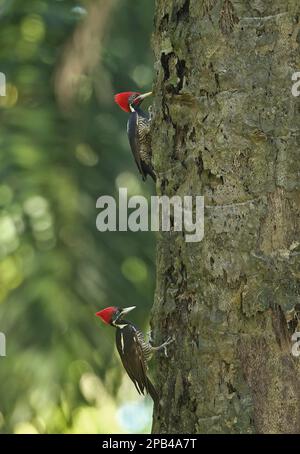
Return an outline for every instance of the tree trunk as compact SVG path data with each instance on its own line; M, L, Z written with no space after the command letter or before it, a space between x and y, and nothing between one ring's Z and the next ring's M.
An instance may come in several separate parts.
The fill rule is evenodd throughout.
M155 30L153 40L157 69L152 137L154 162L158 175L157 193L170 196L205 195L205 236L200 243L187 243L181 232L161 233L158 238L157 257L157 284L152 323L156 340L163 340L174 333L176 340L168 349L168 358L160 357L156 363L156 382L162 396L161 407L154 412L153 433L300 433L300 357L293 356L291 337L297 326L295 306L300 303L300 190L299 115L300 98L292 97L292 74L300 68L299 47L300 39L299 0L257 0L240 2L227 0L156 0Z

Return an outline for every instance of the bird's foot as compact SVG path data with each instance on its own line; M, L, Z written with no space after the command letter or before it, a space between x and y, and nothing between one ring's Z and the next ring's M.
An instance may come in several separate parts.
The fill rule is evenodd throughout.
M175 339L174 337L169 337L164 343L157 347L152 347L156 350L164 350L164 353L166 357L168 357L167 348L168 345L172 343Z
M164 344L164 348L163 346L165 357L168 357L167 346L173 342L174 342L175 338L173 337L169 337L165 343Z

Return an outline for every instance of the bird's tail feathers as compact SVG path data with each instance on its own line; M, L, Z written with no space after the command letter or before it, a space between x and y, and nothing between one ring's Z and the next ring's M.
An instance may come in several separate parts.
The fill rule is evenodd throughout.
M151 397L154 403L154 406L157 406L159 403L159 396L154 386L148 377L147 378L147 390Z

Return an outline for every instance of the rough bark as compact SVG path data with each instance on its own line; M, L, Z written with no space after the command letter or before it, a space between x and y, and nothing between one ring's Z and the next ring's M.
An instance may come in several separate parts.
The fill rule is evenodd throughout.
M154 89L155 93L152 143L155 168L159 177L157 187L159 195L205 195L205 237L201 243L186 243L182 234L175 232L159 234L157 252L157 284L152 323L156 340L163 340L174 332L177 340L170 346L168 359L161 357L156 364L156 380L163 397L160 409L154 413L153 433L300 433L300 359L291 354L291 335L297 328L297 322L288 323L294 314L290 312L300 301L300 206L299 99L291 95L292 73L300 69L300 6L298 0L257 0L240 2L227 0L156 0L155 30L153 40L157 71Z

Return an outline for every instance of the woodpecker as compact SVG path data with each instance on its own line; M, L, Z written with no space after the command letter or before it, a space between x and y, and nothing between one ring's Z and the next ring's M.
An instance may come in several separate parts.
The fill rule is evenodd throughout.
M138 92L121 92L123 93L116 94L114 98L116 103L120 106L120 108L126 112L130 113L127 125L127 132L130 145L136 164L142 176L143 181L145 181L148 174L156 181L156 176L152 164L152 157L150 133L151 113L149 112L145 112L139 107L144 99L152 94L152 92L142 94Z
M153 400L156 406L159 402L158 394L153 384L147 376L147 362L151 357L154 351L165 349L166 354L166 346L174 340L170 338L160 346L154 347L151 343L146 341L141 330L131 322L122 318L136 307L135 306L126 308L108 307L96 313L97 317L101 318L104 323L112 325L116 328L116 345L123 365L127 373L134 384L139 394L149 393Z

